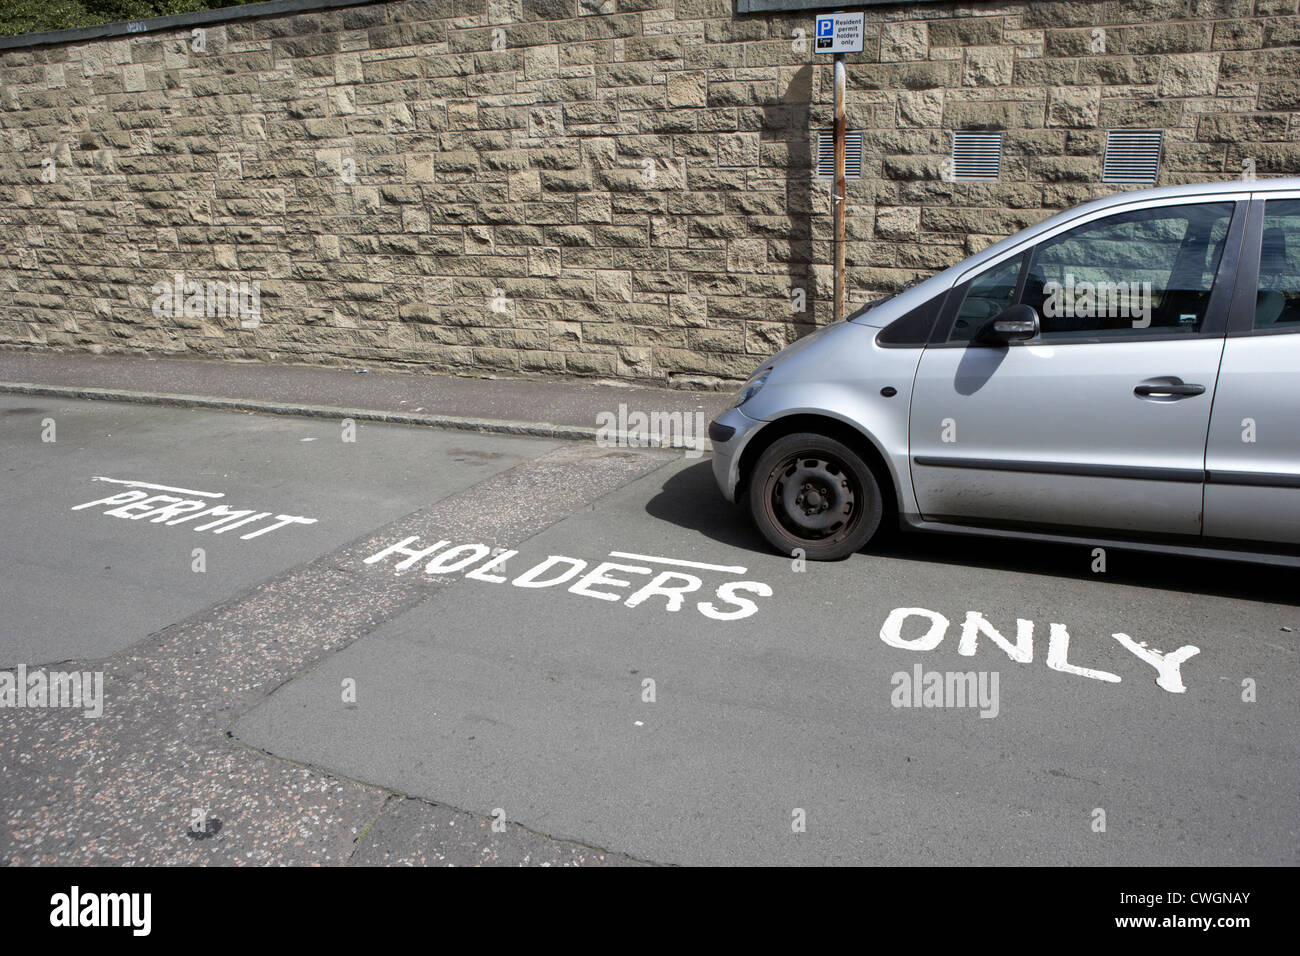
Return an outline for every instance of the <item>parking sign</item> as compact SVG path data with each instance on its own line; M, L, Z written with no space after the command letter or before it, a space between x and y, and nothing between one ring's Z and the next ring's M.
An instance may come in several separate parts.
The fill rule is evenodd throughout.
M835 53L862 52L864 47L864 12L818 15L816 19L815 49L816 53Z

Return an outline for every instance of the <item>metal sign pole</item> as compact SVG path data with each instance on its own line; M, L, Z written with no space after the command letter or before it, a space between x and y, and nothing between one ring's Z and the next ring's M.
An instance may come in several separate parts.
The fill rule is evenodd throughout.
M834 122L833 133L834 155L833 203L834 223L834 297L832 321L837 322L844 318L845 234L846 200L846 125L845 102L846 76L845 55L837 52L834 56Z
M815 48L816 53L833 54L834 121L833 126L834 172L832 181L834 281L832 322L843 320L845 311L845 228L847 187L846 180L846 69L845 52L863 52L865 13L818 14L816 21Z

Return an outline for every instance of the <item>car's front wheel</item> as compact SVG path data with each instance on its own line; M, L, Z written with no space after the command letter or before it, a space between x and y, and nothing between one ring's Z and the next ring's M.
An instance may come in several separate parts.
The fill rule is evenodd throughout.
M760 531L775 548L788 555L801 555L812 560L834 560L844 558L862 548L879 529L884 508L880 485L870 466L852 448L833 438L813 433L796 433L779 438L760 455L750 475L747 489L751 513Z

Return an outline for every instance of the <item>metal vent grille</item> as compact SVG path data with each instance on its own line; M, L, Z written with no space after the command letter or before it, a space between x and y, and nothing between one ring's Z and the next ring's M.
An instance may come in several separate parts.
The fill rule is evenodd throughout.
M862 172L862 132L846 132L845 143L845 167L847 179L860 179ZM817 177L834 178L834 147L833 132L818 132L817 149Z
M1109 183L1146 184L1153 185L1157 183L1162 146L1163 130L1108 130L1103 167L1103 181Z
M952 142L952 177L954 181L972 181L991 182L1000 180L1003 145L1003 132L954 131Z

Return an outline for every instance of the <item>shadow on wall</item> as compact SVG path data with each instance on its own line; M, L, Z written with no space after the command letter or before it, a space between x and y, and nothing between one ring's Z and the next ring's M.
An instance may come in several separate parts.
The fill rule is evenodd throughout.
M764 106L762 139L769 141L784 141L787 148L787 166L785 208L789 220L787 272L792 303L794 289L804 289L805 312L792 312L793 338L799 338L816 328L814 305L820 301L812 267L813 257L812 217L815 161L812 128L812 92L813 64L799 68L779 100Z

